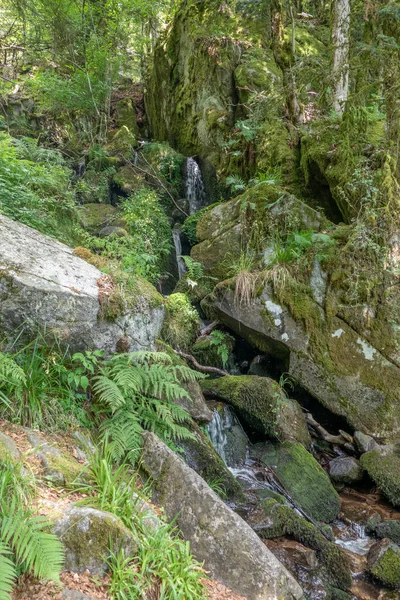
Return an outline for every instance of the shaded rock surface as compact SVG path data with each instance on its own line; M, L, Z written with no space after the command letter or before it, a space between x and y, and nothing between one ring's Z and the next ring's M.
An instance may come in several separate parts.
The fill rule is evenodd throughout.
M362 455L360 459L361 465L368 473L371 478L383 492L390 502L395 506L400 506L400 448L396 445L388 445L378 447Z
M368 452L378 447L378 445L372 437L358 431L354 432L354 440L358 449L360 453Z
M135 555L137 545L132 533L125 527L120 519L110 513L87 507L72 506L55 524L53 531L61 540L65 547L65 569L77 572L83 572L87 569L93 574L102 574L108 570L107 561L110 555L110 548L123 549L126 557Z
M278 384L270 378L250 375L228 376L215 379L201 381L201 387L207 396L220 399L234 407L238 416L246 426L253 430L277 439L297 441L307 446L312 442L310 437L302 410L297 402L288 398Z
M340 499L328 476L311 454L300 444L293 444L286 442L282 444L257 444L255 448L260 460L272 469L285 489L300 507L310 516L317 521L330 522L336 518L340 509Z
M48 334L54 335L69 346L72 351L97 348L102 349L109 353L115 351L117 343L122 336L127 338L130 350L152 348L162 326L163 315L162 300L155 290L151 300L138 288L136 307L128 310L114 321L104 321L100 320L99 279L105 275L96 268L74 255L72 249L22 224L0 215L0 329L10 334L23 324L37 333L37 329L45 329Z
M147 432L144 436L143 467L153 480L153 499L163 505L168 519L173 519L177 516L177 523L185 539L190 540L193 553L200 560L204 560L206 569L210 571L211 575L251 600L269 600L274 597L285 599L302 599L302 590L295 580L264 545L248 525L222 502L203 480L153 434Z
M364 471L359 462L355 458L347 456L349 457L341 457L333 459L329 464L329 474L332 480L338 483L350 484L361 480L363 476Z

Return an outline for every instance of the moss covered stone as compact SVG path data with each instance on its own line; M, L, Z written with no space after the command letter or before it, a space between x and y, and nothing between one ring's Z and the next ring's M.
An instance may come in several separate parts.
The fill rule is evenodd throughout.
M374 577L387 586L396 588L400 588L400 547L389 540L384 539L373 545L368 554L368 570Z
M261 461L271 468L284 488L301 508L314 519L328 523L336 518L340 509L340 498L331 483L328 476L311 454L300 444L293 444L288 441L281 444L256 445L256 451Z
M119 225L123 223L122 219L120 218L118 209L109 204L97 203L91 203L78 207L77 209L80 221L85 230L93 234L98 234L105 226L112 225Z
M194 341L200 328L200 320L197 311L194 309L186 295L181 293L173 293L165 301L166 315L161 335L162 339L175 348L185 350L189 348Z
M61 540L65 547L65 569L80 573L88 570L92 574L102 574L108 570L108 561L111 551L124 550L126 557L134 557L137 549L137 544L133 535L123 524L121 520L113 514L87 507L71 506L61 518L56 521L53 531Z
M382 446L375 449L362 455L360 459L361 465L368 473L371 478L382 491L391 503L395 506L400 506L400 452L397 446L388 445L390 446Z
M257 530L261 537L272 538L283 536L289 536L315 550L318 556L325 566L329 577L332 584L344 590L349 588L352 583L352 578L350 568L343 550L333 542L329 541L321 532L318 528L301 516L294 512L291 508L273 500L266 500L262 505L266 519L257 525Z
M230 334L219 332L218 341L212 335L203 336L197 339L192 348L192 353L201 365L214 366L225 369L230 361L230 356L235 345L235 340ZM224 362L224 355L226 355L226 359Z
M227 376L217 379L201 381L201 386L205 394L210 397L218 398L234 407L237 414L244 424L254 431L265 434L274 439L285 440L294 440L308 446L311 441L302 411L297 402L288 398L278 383L269 378L249 375L241 376Z
M26 430L28 439L42 465L45 479L55 486L70 487L75 483L84 477L82 465L66 452L62 450L58 445L50 441L40 433L32 430Z
M374 532L377 537L382 538L388 538L398 545L400 545L400 520L387 520L389 521L384 521L377 524L374 528Z

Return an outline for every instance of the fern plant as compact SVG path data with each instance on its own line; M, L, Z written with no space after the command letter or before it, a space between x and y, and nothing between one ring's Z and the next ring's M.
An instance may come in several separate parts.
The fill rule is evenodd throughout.
M138 352L116 355L99 367L99 374L92 379L92 389L101 411L106 417L101 424L102 436L109 436L113 443L113 458L119 462L127 452L135 462L142 443L141 433L145 429L155 432L158 436L168 443L178 440L191 438L192 434L183 426L189 417L187 412L175 402L185 398L191 400L188 392L182 387L182 383L198 380L204 376L185 366L174 365L170 356L162 352Z
M33 515L26 507L26 485L23 481L20 466L6 459L1 461L0 470L0 600L10 600L12 590L17 579L22 573L31 573L41 579L50 579L58 582L64 559L63 546L57 537L47 531L50 525L45 518Z

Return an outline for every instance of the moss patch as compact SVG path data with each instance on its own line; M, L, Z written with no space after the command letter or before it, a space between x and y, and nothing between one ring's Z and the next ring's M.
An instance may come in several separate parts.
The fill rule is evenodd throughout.
M311 454L300 444L292 444L287 441L280 445L270 444L256 448L260 458L267 466L271 467L282 485L304 511L317 521L330 522L336 518L340 509L340 500L336 491L333 487L328 476Z
M188 349L195 339L200 327L200 320L197 312L192 306L186 295L181 293L173 293L165 300L166 316L161 334L163 340L175 348L183 350Z
M391 503L395 506L400 506L400 454L397 447L382 447L363 454L360 459L361 465L368 473L373 480L380 488Z

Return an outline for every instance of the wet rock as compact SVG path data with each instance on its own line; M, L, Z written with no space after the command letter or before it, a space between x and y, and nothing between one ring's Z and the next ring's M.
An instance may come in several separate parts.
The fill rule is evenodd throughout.
M387 445L385 446L380 446L371 451L366 453L361 456L360 461L361 465L368 473L371 478L383 492L390 502L395 506L400 506L400 447L393 445Z
M0 305L1 327L4 332L13 333L22 324L36 336L39 328L66 345L73 351L98 348L104 350L106 354L114 352L121 337L126 337L129 350L152 349L160 331L163 319L163 299L150 284L138 278L130 282L136 286L137 294L130 293L129 300L117 302L115 313L109 321L102 317L104 312L99 297L99 282L105 275L92 265L75 255L71 248L7 217L0 216Z
M295 563L307 569L314 570L318 567L319 563L316 554L314 550L305 546L294 540L282 539L277 540L265 540L265 544L275 555L280 561L286 563L286 562Z
M365 434L357 430L354 434L354 440L358 449L360 453L365 453L370 451L378 447L378 445L372 437Z
M379 538L387 538L399 545L400 545L400 520L390 520L388 521L384 521L379 523L374 527L374 531L375 535Z
M340 499L328 476L312 455L300 444L293 444L286 442L282 444L257 444L255 449L260 460L272 469L279 479L279 482L301 508L316 521L332 522L337 516L340 509Z
M211 443L209 438L193 420L185 424L192 434L192 439L186 439L176 442L182 452L182 456L189 467L198 473L202 478L211 483L217 481L227 498L239 502L244 500L244 496L241 487Z
M221 402L209 402L209 405L212 410L212 419L207 428L209 436L213 445L228 467L243 467L246 461L249 440L234 412L233 409ZM235 476L240 482L243 487L242 480L235 471Z
M70 485L83 476L82 471L83 467L71 456L67 453L62 451L57 445L49 441L40 433L32 430L26 429L27 437L30 443L41 463L44 471L44 475L48 482L55 486L61 486Z
M364 471L359 462L354 457L338 457L329 462L329 474L332 480L337 483L351 484L361 480L364 474Z
M61 540L65 547L65 569L80 573L89 570L91 574L104 574L108 569L107 561L110 555L110 548L123 549L126 557L136 555L137 544L133 535L123 524L121 520L113 514L87 507L72 506L54 525L53 531Z
M280 386L270 378L247 375L240 376L227 376L217 379L201 381L201 387L206 395L214 398L218 398L233 406L240 420L252 430L280 440L290 440L297 441L307 446L311 444L311 440L303 413L299 404L295 401L288 398Z
M11 437L0 431L0 460L3 458L9 458L15 461L20 458L20 453L15 442Z
M368 570L370 574L387 586L392 587L400 588L400 547L395 544L390 540L386 539L383 539L373 545L368 555Z
M301 599L303 595L300 587L294 579L272 554L247 524L223 503L207 485L201 477L192 470L175 454L152 433L145 433L142 466L153 480L153 499L163 505L168 519L175 519L182 533L183 537L191 542L191 549L196 558L205 561L205 567L213 577L250 600L268 600L275 596L286 600Z

